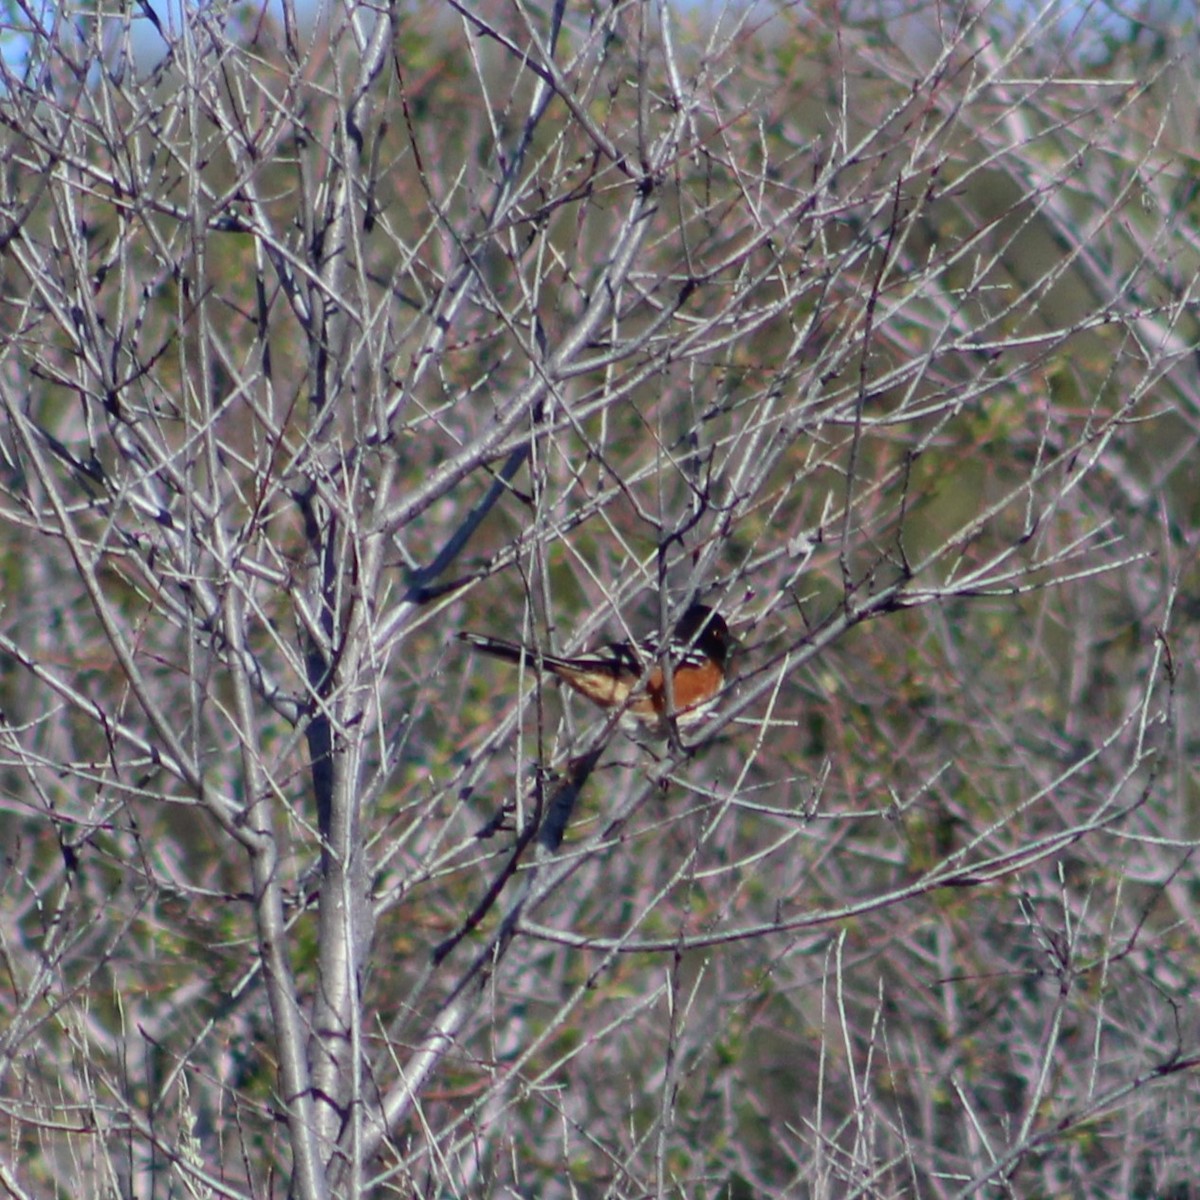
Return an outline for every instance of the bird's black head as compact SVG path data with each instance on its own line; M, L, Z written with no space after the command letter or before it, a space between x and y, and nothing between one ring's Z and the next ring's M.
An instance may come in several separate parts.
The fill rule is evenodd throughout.
M733 641L726 623L721 614L707 605L697 603L691 605L684 613L677 624L675 632L675 640L682 645L692 646L711 657L723 667L733 648Z

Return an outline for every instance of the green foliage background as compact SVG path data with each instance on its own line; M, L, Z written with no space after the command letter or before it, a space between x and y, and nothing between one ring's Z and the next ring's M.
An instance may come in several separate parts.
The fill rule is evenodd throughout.
M0 94L0 477L0 818L4 839L0 1177L12 1195L944 1196L1189 1196L1195 1147L1195 603L1197 372L1194 22L1168 8L1084 40L1067 5L1039 12L835 4L680 13L638 4L547 14L522 5L334 6L318 29L239 6L190 11L157 66L133 55L134 14L8 14L31 48ZM551 863L516 848L595 730L593 715L525 672L468 655L452 633L477 628L559 649L660 627L695 593L722 607L744 642L720 718L685 752L612 738ZM505 905L537 885L510 939Z

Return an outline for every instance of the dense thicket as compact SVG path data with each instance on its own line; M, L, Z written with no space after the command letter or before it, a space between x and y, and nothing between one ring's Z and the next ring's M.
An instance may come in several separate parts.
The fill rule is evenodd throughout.
M1196 48L1182 22L1106 23L1062 3L1039 11L861 4L679 12L651 3L571 7L337 4L313 28L294 12L208 4L184 15L10 10L0 95L0 814L6 856L0 917L0 1181L14 1197L751 1196L1189 1195L1196 1157L1194 992L1200 948L1194 876L1197 346ZM665 630L696 597L725 612L742 644L715 716L647 747L525 669L474 657L452 635L467 627L571 652L592 639Z

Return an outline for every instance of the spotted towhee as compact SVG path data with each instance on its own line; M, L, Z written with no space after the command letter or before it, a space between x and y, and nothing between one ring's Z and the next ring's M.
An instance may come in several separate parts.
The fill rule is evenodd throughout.
M620 708L640 726L666 732L671 715L680 727L698 723L712 708L725 680L726 666L733 644L726 622L718 612L704 604L691 604L677 624L665 657L656 640L612 643L573 658L542 654L518 642L462 631L457 636L484 653L512 662L525 662L545 669L602 709ZM668 696L663 671L665 660L673 667L673 683Z

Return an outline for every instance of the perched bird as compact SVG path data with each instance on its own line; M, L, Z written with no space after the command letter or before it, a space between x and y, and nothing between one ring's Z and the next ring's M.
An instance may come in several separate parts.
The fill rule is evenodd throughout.
M516 663L524 661L557 677L603 710L621 709L634 725L666 733L672 716L681 728L700 722L713 707L724 684L726 668L733 644L725 619L715 610L703 604L691 604L677 623L665 655L654 637L639 643L626 641L611 643L577 656L567 657L541 653L522 643L470 632L459 632L457 637L486 654ZM673 677L669 696L663 671L666 660L672 665Z

